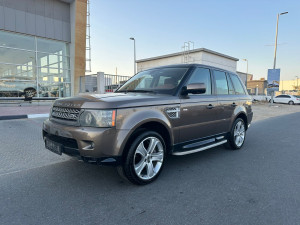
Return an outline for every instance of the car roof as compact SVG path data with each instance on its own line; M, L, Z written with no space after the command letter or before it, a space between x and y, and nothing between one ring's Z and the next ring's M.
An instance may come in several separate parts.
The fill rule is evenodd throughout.
M156 69L167 68L175 68L173 67L182 68L191 68L200 67L204 67L212 69L219 70L229 73L231 73L237 75L236 72L230 71L220 68L207 65L203 64L198 64L195 63L191 64L174 64L162 66L150 68L145 70L142 71L144 71Z

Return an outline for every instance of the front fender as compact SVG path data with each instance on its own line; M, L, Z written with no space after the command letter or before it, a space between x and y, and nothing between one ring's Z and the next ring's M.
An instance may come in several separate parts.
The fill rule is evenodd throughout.
M125 146L130 137L134 132L137 129L143 125L150 122L155 122L159 123L165 127L168 131L171 141L171 143L174 143L174 135L172 131L173 126L171 121L170 121L165 113L163 108L159 107L154 107L150 108L145 108L125 109L121 109L117 111L117 120L116 127L118 131L117 142L116 148L119 150L119 154L122 154Z

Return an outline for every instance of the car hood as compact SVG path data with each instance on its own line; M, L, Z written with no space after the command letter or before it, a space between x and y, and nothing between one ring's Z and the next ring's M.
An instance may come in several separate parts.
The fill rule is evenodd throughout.
M151 106L157 105L178 104L179 102L178 97L174 96L160 94L138 93L114 93L110 94L82 94L78 96L61 99L55 101L54 106L66 107L71 108L79 108L100 109L126 108L133 107Z

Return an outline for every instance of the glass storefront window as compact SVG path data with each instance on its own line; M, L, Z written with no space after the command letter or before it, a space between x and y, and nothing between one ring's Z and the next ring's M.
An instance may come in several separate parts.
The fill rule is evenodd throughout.
M22 35L8 32L2 31L0 31L0 47L14 48L21 49L30 50L35 51L35 42L34 37L30 36Z
M0 31L0 96L20 96L24 95L26 89L30 88L36 90L36 96L45 97L66 97L70 96L70 79L69 47L68 43L30 36L22 35L4 31Z
M69 56L69 52L68 45L67 45L63 42L62 42L51 40L41 38L37 38L37 51L40 52L44 52L49 53L62 55L67 56Z
M12 64L25 65L29 63L29 62L32 63L35 61L35 52L30 51L20 50L8 48L1 48L0 46L0 62L3 63L8 63Z

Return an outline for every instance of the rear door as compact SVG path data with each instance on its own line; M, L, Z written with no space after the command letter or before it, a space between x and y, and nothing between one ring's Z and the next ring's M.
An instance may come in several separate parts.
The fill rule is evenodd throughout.
M180 142L183 142L195 140L216 134L216 132L218 133L219 128L218 119L221 112L220 107L218 107L217 97L216 96L213 89L211 73L209 68L201 67L197 67L189 79L186 85L193 83L204 83L206 86L206 92L202 94L190 94L181 97L181 113L180 118L181 122L180 131Z
M283 95L282 99L282 103L286 103L286 104L290 101L292 100L290 96L288 95Z
M213 72L215 82L216 92L218 100L219 107L221 108L221 112L218 119L219 121L219 129L218 129L220 133L228 132L230 128L231 119L234 112L235 107L239 104L239 100L235 94L231 81L229 78L228 74L226 74L226 72L220 70L214 69Z
M276 103L283 103L283 97L285 96L281 95L279 95L277 96L272 100Z

